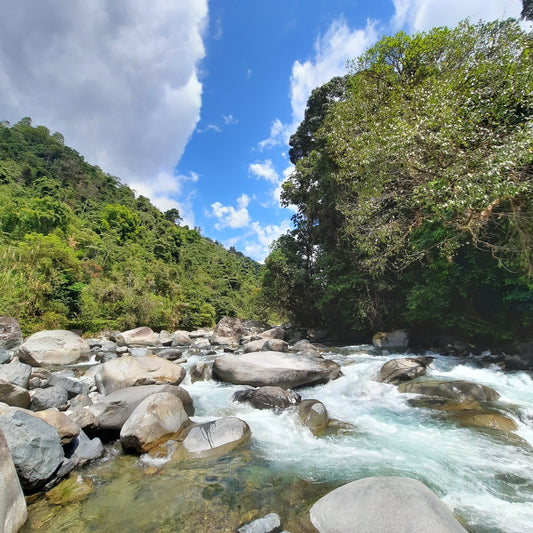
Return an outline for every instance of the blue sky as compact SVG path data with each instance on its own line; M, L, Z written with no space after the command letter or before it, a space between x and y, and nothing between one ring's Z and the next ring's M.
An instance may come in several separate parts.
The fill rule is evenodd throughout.
M186 224L201 228L202 234L263 261L271 241L290 227L291 208L280 208L279 194L282 181L290 170L287 141L303 117L306 100L313 88L344 72L346 60L357 57L381 36L400 30L411 32L442 25L454 25L463 18L491 20L520 14L522 0L376 0L372 1L324 0L271 0L265 3L236 0L43 0L0 0L0 120L16 122L24 116L64 134L66 143L78 150L87 160L119 178L164 210L178 206Z

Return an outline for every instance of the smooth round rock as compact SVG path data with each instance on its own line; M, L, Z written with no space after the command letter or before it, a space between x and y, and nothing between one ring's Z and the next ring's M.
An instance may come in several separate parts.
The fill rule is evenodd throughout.
M499 398L499 394L492 388L482 385L462 380L449 381L433 380L422 380L403 383L399 385L398 390L403 393L412 393L438 397L460 402L472 400L479 401L494 401Z

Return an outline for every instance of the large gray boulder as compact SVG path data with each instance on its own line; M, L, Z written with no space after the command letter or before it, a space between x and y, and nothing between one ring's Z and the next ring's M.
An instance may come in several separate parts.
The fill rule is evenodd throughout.
M186 374L185 370L179 365L156 356L145 356L137 357L126 356L106 362L102 365L95 375L95 383L100 393L107 394L122 388L141 385L167 384L176 385L180 384L183 380Z
M172 347L179 346L189 346L193 343L188 331L178 330L172 333L172 338L171 345Z
M340 373L340 366L333 361L317 357L311 357L303 355L269 351L241 355L227 354L216 359L213 366L213 372L220 380L239 385L250 385L255 387L270 386L276 386L288 389L300 386L327 382L338 377Z
M70 444L80 433L80 427L64 413L54 408L50 408L39 412L31 413L35 416L43 420L51 426L56 429L60 437L62 445Z
M385 363L380 370L377 381L386 383L397 384L401 382L409 381L426 373L426 367L434 360L430 357L423 357L419 358L399 358L391 360Z
M266 329L265 325L259 322L250 320L245 320L232 317L223 317L216 326L211 337L211 344L216 345L224 345L239 344L241 337L249 335L255 335L261 333Z
M0 532L5 533L17 533L26 521L28 516L26 503L6 439L2 431L0 431Z
M389 349L400 348L404 348L408 347L409 342L409 338L408 334L406 330L396 330L389 332L382 332L376 333L373 337L372 341L373 345L379 348Z
M10 350L15 348L22 344L23 338L21 329L19 323L14 318L8 317L0 317L0 347L6 350Z
M183 448L191 457L210 457L229 452L244 442L250 439L251 433L250 429L247 423L235 417L225 417L193 427L183 441Z
M245 401L249 403L254 407L258 409L285 409L296 406L301 400L301 396L296 392L292 390L287 390L280 387L272 386L267 386L254 389L250 389L236 392L233 398L238 401Z
M139 327L134 329L122 332L116 335L116 340L117 346L159 346L161 345L158 334L148 327Z
M53 387L33 389L30 393L31 399L31 410L36 411L40 411L51 408L66 409L68 400L68 394L66 390L61 387L55 386Z
M180 398L186 413L190 416L194 415L194 410L191 397L185 389L171 385L146 385L121 389L113 392L96 401L92 406L84 408L93 413L94 419L93 425L95 430L106 431L120 431L123 426L138 405L146 398L156 393L165 392L169 392Z
M65 454L76 468L76 466L81 466L93 460L100 458L104 453L104 448L100 439L96 437L91 440L82 430L80 433L69 445L65 446Z
M88 360L90 356L90 348L87 342L79 336L70 331L62 330L47 330L38 332L29 337L19 348L19 359L23 362L32 366L61 366L73 364Z
M449 381L433 380L422 380L403 383L399 385L398 390L403 393L413 393L442 398L459 402L472 401L494 401L499 398L499 394L492 388L482 385L462 380Z
M14 410L0 416L0 429L4 434L23 489L29 491L37 490L43 487L50 478L58 471L64 460L63 450L58 432L47 423L20 410Z
M187 414L180 399L170 392L160 392L152 395L142 401L135 409L125 423L120 432L120 441L124 450L132 450L138 453L145 453L158 444L159 440L167 435L179 433L189 421Z
M310 520L320 533L351 533L355 532L384 533L467 533L443 502L428 488L418 480L398 477L371 477L352 482L329 493L314 504L310 511Z

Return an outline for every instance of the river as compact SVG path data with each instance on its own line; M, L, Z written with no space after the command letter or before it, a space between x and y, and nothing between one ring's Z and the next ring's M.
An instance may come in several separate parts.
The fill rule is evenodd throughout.
M376 382L375 377L385 361L404 355L379 353L370 346L349 346L325 351L323 355L342 365L343 376L327 384L298 390L303 398L317 398L325 404L331 417L345 423L323 436L317 437L299 423L296 413L253 409L250 405L232 402L233 393L241 387L210 381L181 384L193 397L196 413L194 421L206 421L221 416L234 415L244 420L252 427L251 443L223 457L207 461L181 462L124 455L117 444L108 446L105 458L76 473L79 480L88 480L94 488L83 501L60 507L40 497L29 506L30 519L22 531L64 531L195 532L234 531L243 522L274 512L279 514L285 529L294 533L312 531L307 512L316 500L333 488L363 477L385 475L413 477L425 483L449 506L468 531L478 533L524 533L533 530L533 381L525 372L504 372L495 365L485 367L480 357L460 358L430 354L435 358L426 375L438 379L460 379L490 386L499 393L498 410L516 422L517 430L512 433L459 426L446 412L418 405L415 395L399 393L395 386ZM186 368L207 357L189 355Z

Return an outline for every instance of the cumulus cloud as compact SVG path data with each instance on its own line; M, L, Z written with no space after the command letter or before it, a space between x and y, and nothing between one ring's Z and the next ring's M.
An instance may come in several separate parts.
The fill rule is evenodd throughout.
M202 39L208 12L207 0L154 0L147 2L136 0L19 0L4 4L0 21L0 119L16 122L23 116L31 116L34 122L62 132L67 143L82 153L88 161L119 177L127 183L144 184L151 197L156 194L163 196L175 186L173 172L199 119L202 89L197 73L198 64L205 54Z
M221 230L224 228L229 227L234 229L238 228L247 227L250 223L250 216L247 209L250 199L246 194L242 194L237 200L237 208L230 206L225 206L220 202L211 203L211 216L215 216L219 221L214 225L217 230Z
M255 176L260 179L264 179L273 184L277 184L279 181L279 176L274 168L271 160L267 159L262 163L254 163L249 165L249 171Z
M436 26L454 26L461 20L468 18L473 22L481 20L492 20L513 17L519 18L522 6L521 0L448 0L444 2L440 0L393 0L395 8L395 15L391 23L396 30L407 25L409 29L417 31L426 30Z

